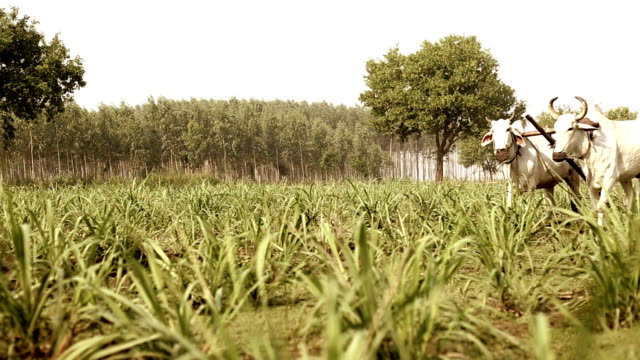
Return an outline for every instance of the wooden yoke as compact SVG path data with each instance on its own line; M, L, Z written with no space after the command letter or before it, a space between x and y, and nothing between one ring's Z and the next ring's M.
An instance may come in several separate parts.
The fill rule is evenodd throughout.
M538 131L527 131L529 132L524 132L520 133L521 136L526 137L534 136L538 136L543 135ZM544 129L547 134L552 134L556 132L554 131L556 130L547 128L545 129Z
M536 134L534 132L530 132L525 136L529 136L542 135L548 141L551 146L555 145L555 141L550 135L550 133L554 133L554 130L547 131L538 124L528 113L525 117L538 131L540 133ZM579 175L582 179L586 181L586 178L580 167L571 159L564 159Z

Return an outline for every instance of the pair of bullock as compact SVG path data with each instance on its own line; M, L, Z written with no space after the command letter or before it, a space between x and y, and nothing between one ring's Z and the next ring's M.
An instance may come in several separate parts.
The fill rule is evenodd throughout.
M552 99L549 104L549 110L555 121L554 128L556 144L554 149L542 136L522 137L523 133L534 129L529 122L518 121L511 123L511 119L490 120L492 129L483 137L482 146L493 143L496 158L499 162L510 165L510 178L507 204L511 204L512 182L516 183L520 191L530 191L534 189L544 189L546 198L554 205L553 187L564 180L575 197L579 195L579 174L563 160L576 159L581 163L589 190L591 201L597 212L599 225L603 224L604 209L609 195L616 182L620 182L625 192L625 203L630 209L635 195L631 181L635 177L640 177L640 121L611 121L595 105L588 105L584 99L576 97L583 105L579 115L569 113L560 115L554 110L553 103L557 98ZM572 201L572 210L577 210Z

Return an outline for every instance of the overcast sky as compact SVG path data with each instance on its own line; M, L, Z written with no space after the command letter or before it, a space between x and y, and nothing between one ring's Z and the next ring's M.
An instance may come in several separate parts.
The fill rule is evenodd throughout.
M633 5L634 1L576 1L548 0L512 1L479 0L393 1L306 0L144 1L132 0L91 1L85 0L59 1L0 0L0 8L14 6L40 23L36 28L50 38L57 32L73 55L83 58L87 86L76 93L75 99L82 106L95 109L101 103L119 105L122 100L130 105L143 104L150 96L177 99L203 98L222 99L236 98L275 99L357 105L359 94L366 89L363 79L367 60L380 58L396 44L404 54L415 52L425 40L435 42L448 35L476 35L481 44L499 61L501 79L516 90L516 96L528 103L528 112L534 116L545 110L550 97L560 96L557 104L580 105L572 96L579 95L604 107L628 106L633 110L640 110L640 5Z

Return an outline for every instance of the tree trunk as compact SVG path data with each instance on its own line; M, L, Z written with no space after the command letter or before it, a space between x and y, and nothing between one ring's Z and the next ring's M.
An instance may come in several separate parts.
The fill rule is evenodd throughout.
M451 147L455 140L456 139L447 134L442 133L435 133L436 150L436 171L435 182L442 182L444 173L444 157L448 154L451 149Z
M304 180L305 176L305 171L304 166L303 155L301 145L301 143L299 143L300 162L301 166L301 180Z
M58 177L62 175L61 157L60 152L59 142L60 141L56 140L57 157L58 163L58 173L57 175Z
M279 157L278 146L276 143L275 153L276 151L276 168L277 170L276 175L276 179L279 183L280 179L280 174Z
M253 180L258 180L256 181L260 182L260 179L258 173L257 165L255 148L255 144L252 142L253 161Z
M390 137L389 140L389 158L393 160L393 154L392 150L393 146L393 137ZM392 172L392 176L390 176L394 179L396 178L395 173L395 161L394 164L394 169Z
M419 153L420 155L419 149L418 138L416 138L415 141L415 156L416 158L415 163L416 175L416 179L417 181L421 181L422 180L420 177L420 167L419 169L420 158Z
M34 152L33 139L31 125L29 128L30 146L29 144L30 150L30 158L31 162L30 166L31 174L31 178L33 179L35 178L34 161Z
M442 182L443 180L443 175L444 157L444 153L438 149L436 152L436 168L435 181L438 182Z
M401 159L400 176L401 178L405 176L405 174L404 170L406 157L405 148L405 144L404 142L402 143L401 152L402 156Z
M223 157L224 173L224 177L225 181L228 181L228 176L227 161L226 146L225 141L223 136L222 140L223 148Z

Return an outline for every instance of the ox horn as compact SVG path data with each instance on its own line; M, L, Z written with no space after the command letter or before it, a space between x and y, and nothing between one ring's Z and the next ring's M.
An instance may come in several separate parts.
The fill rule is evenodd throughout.
M513 121L515 117L515 111L514 111L510 118L508 119L511 123L512 119Z
M582 119L586 116L588 109L587 103L583 98L579 96L575 96L576 99L580 101L582 106L581 113L577 115L576 120L577 121L581 120Z
M553 104L558 98L559 97L555 97L551 99L548 106L549 111L554 119L558 120L556 119L561 115L554 109Z
M490 125L492 121L489 117L485 117L485 119Z

